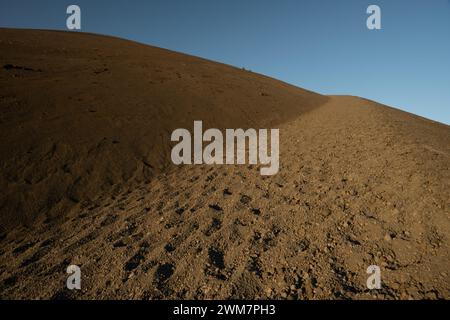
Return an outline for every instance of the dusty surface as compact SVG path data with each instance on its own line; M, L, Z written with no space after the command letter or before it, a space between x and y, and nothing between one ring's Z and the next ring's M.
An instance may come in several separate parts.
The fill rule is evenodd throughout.
M170 165L170 135L175 128L192 128L194 120L202 120L205 126L218 128L253 127L272 127L324 103L327 98L251 72L185 55L114 38L73 33L32 31L0 30L0 129L0 157L2 166L0 204L2 211L0 226L8 229L20 223L31 225L39 218L64 216L74 203L87 199L94 200L98 195L118 187L129 180L146 181Z
M450 298L450 219L450 127L355 97L323 97L256 74L203 60L115 39L59 33L0 30L0 76L2 164L2 228L0 251L0 298L152 299L255 298L297 299ZM280 127L280 172L272 177L261 177L257 166L170 166L167 159L170 150L169 135L174 126L192 127L192 120L205 120L208 127ZM80 265L82 272L82 291L72 292L65 289L66 269L69 264ZM382 290L368 290L366 268L374 264L381 267ZM66 75L71 67L78 82ZM63 39L70 51L61 51ZM109 70L97 74L98 67Z

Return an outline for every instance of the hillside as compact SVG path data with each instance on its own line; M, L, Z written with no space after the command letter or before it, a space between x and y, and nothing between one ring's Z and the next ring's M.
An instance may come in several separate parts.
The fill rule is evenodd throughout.
M264 128L283 122L324 103L327 98L251 72L189 56L110 37L73 33L0 29L0 100L1 113L0 124L0 136L2 172L0 184L3 191L0 197L1 208L0 225L6 229L23 222L28 225L38 219L61 216L77 202L94 199L104 192L109 192L130 180L147 181L170 164L170 135L175 128L191 128L194 120L202 120L205 126L219 128L249 127Z
M255 73L181 54L114 38L86 34L40 31L0 30L0 93L1 187L0 298L65 299L267 299L449 299L450 231L450 127L361 98L345 96L322 96ZM201 120L210 128L280 128L280 172L273 176L261 176L257 165L197 165L173 167L170 163L170 134L174 128L191 128L194 120ZM83 279L81 292L65 290L66 269L71 263L81 267ZM381 290L367 290L368 265L380 265L383 286Z

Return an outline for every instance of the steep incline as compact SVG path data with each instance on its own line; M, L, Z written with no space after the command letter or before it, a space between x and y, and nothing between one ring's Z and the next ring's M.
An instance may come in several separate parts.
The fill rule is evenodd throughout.
M182 298L196 299L255 298L326 299L335 298L390 299L449 298L450 280L448 272L450 261L449 181L450 133L449 127L362 99L351 97L332 97L326 104L280 126L281 167L279 175L262 178L256 166L188 166L175 169L135 188L126 189L117 194L106 194L99 200L79 207L62 223L50 223L32 230L22 229L9 234L3 242L1 260L1 293L6 298L62 298L141 299ZM64 289L65 269L70 263L81 266L83 274L83 291L74 293ZM366 268L374 264L381 267L383 290L368 290ZM32 285L45 282L45 287Z
M147 181L170 164L170 133L177 127L191 128L194 120L203 120L205 126L221 128L266 128L295 117L324 103L327 98L258 74L194 57L110 37L75 33L0 29L0 152L1 167L0 224L5 230L24 222L30 224L36 220L62 216L73 207L74 203L95 199L101 193L121 188L126 181Z

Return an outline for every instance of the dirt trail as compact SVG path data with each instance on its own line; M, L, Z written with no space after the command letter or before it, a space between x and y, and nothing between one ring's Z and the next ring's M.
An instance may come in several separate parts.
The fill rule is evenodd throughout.
M141 185L123 185L112 193L104 194L94 202L81 202L63 220L52 220L31 229L19 228L7 234L0 247L0 294L2 298L43 298L182 299L271 298L281 299L356 298L367 299L450 298L449 201L450 127L355 97L331 97L327 103L280 126L280 173L271 177L261 177L258 166L185 166L172 169ZM65 269L70 263L82 266L82 292L70 292L65 289ZM377 291L366 289L366 268L370 265L380 265L383 288Z

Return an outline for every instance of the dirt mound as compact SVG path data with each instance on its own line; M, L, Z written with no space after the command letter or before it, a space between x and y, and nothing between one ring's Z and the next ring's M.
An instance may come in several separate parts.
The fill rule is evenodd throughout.
M190 56L111 37L63 32L12 30L4 29L0 31L0 142L1 172L0 223L4 230L23 222L29 225L37 218L45 219L61 216L79 202L94 200L102 193L120 189L127 180L147 181L170 164L170 134L176 128L191 128L194 120L203 120L204 126L220 128L264 128L284 122L324 103L327 98L251 72Z
M111 38L78 34L3 30L0 34L1 63L9 66L0 72L2 117L0 138L2 143L2 219L13 225L26 217L32 222L38 211L48 218L42 223L36 221L28 227L19 226L2 235L0 241L0 294L1 298L64 299L349 299L450 299L450 218L450 127L360 98L341 96L323 97L256 74L192 57ZM192 127L192 120L202 120L210 127L280 127L280 172L273 176L261 176L258 165L193 165L167 168L171 128ZM66 268L72 264L80 266L82 274L82 291L65 290ZM368 290L366 268L371 265L381 267L381 290Z

